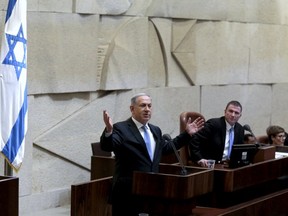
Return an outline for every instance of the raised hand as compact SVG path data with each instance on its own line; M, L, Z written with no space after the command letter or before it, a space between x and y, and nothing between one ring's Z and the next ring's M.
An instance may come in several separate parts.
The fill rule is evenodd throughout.
M113 124L112 120L109 115L107 111L105 109L103 112L103 119L106 126L106 132L108 133L112 133L113 129Z
M186 132L191 135L192 135L202 129L204 125L204 121L205 122L203 118L199 117L197 118L192 122L191 118L189 118L186 124Z

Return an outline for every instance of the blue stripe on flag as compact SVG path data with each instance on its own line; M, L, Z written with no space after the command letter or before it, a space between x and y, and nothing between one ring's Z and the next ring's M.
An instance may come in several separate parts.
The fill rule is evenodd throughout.
M18 0L9 0L7 11L5 23L7 22L7 21L10 17L12 13L14 7L17 1Z
M27 86L26 86L24 94L25 95L24 98L23 104L20 111L17 119L13 127L9 138L2 151L2 153L6 156L8 160L12 163L17 155L19 149L25 136L25 117L27 113L27 96L26 98L27 92Z

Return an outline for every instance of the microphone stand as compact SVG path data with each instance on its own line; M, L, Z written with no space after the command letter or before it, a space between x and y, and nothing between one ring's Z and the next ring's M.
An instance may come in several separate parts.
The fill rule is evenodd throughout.
M167 143L168 141L170 145L171 144L172 147L175 155L176 155L178 161L181 167L181 169L180 174L183 175L187 175L188 172L187 171L181 158L179 155L177 150L170 136L170 135L167 134L166 136L163 135L163 136L165 140ZM168 139L165 139L167 137L169 137L169 141Z

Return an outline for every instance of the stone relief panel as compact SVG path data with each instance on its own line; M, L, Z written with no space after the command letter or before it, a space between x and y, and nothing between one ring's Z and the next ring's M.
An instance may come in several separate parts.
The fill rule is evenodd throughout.
M141 18L133 17L135 18L124 17L125 22L120 21L121 24L117 26L113 33L110 37L109 46L101 49L107 53L102 53L101 57L105 54L105 60L99 60L103 62L101 74L101 82L100 89L103 90L128 89L146 87L148 82L148 36L148 22L147 18ZM103 29L102 35L104 39L106 34L108 31L111 35L111 29L107 30ZM106 20L104 18L101 25L108 25L111 19Z
M249 72L248 83L288 83L288 64L287 60L288 56L288 30L286 26L274 25L264 25L254 24L249 27L250 41L250 48L249 69L248 67Z
M60 0L62 1L56 0L48 0L50 1L42 0L27 0L27 7L29 11L40 11L53 12L68 13L72 13L73 11L73 0Z
M51 98L45 97L38 98L39 105L35 105L34 112L36 116L41 116L42 113L47 113L46 119L44 115L37 125L30 125L35 127L29 129L37 131L38 131L37 137L34 135L33 143L46 151L53 153L57 156L61 157L88 169L90 168L90 157L92 154L91 143L97 141L104 128L104 124L102 118L102 112L105 108L107 103L114 107L116 105L111 102L112 98L107 97L106 99L99 100L94 94L88 95L82 94L82 97L78 94L72 94L70 102L62 103L53 102L56 98L54 97L52 101ZM95 129L101 126L101 131ZM51 104L48 107L47 104Z
M33 18L30 25L35 26L39 25L34 20L48 18L49 22L42 31L40 26L31 31L31 38L41 38L42 40L31 40L29 59L37 58L37 61L30 61L30 78L29 92L34 93L48 93L105 90L109 90L164 86L178 87L182 86L216 84L261 83L286 82L286 79L278 79L284 75L287 67L286 61L288 44L285 40L288 31L283 26L250 24L222 21L191 20L120 16L115 17L107 16L102 16L98 26L98 16L85 16L69 15L61 16L43 13ZM44 85L37 85L38 81L48 80L52 80ZM281 40L272 41L277 35ZM86 23L88 27L81 25L82 21ZM269 31L272 27L276 31ZM81 43L74 43L80 39ZM72 17L73 23L69 23ZM77 55L73 54L77 49ZM79 71L86 71L80 74ZM266 57L270 61L265 61Z
M157 29L153 23L149 21L149 42L148 56L149 54L148 61L148 80L149 86L154 87L168 86L168 73L166 65L167 60L163 54L164 54L163 47L161 39L158 35Z
M222 1L208 0L180 0L182 1L174 0L153 0L149 5L146 16L159 17L179 18L192 19L208 20L219 21L225 21L251 23L264 23L275 24L288 24L288 18L286 15L288 7L288 2L284 0L277 1L265 0L226 0Z
M150 93L153 98L153 115L151 122L160 126L163 132L176 136L179 132L179 114L183 111L199 111L207 118L217 117L223 115L226 103L233 98L239 100L243 106L242 124L249 124L256 135L262 135L269 124L279 124L287 130L287 104L286 96L288 78L287 73L288 43L287 39L288 1L254 0L180 0L68 0L62 1L28 0L29 74L29 125L24 163L19 174L20 180L20 206L21 212L69 203L69 190L72 183L82 182L89 179L91 148L90 143L98 140L104 128L102 117L103 110L107 109L112 116L114 122L128 118L130 114L129 109L130 97L141 90ZM3 21L8 0L0 1L0 16ZM58 178L53 178L56 172Z
M98 89L96 81L97 55L97 47L98 21L99 15L83 16L76 14L46 13L34 13L32 12L28 14L28 39L29 43L28 52L28 62L29 66L28 73L28 94L35 94L56 93L71 92L77 92L90 91Z
M4 26L4 21L6 16L6 12L0 10L0 21L4 20L3 21L3 22L0 22L1 33L2 32L3 32ZM2 38L4 36L1 34L0 33L0 38L2 42Z
M141 16L145 16L147 8L151 3L154 0L105 0L107 1L99 0L76 0L75 3L75 12L78 13L94 14L113 15L126 15Z
M189 21L184 21L184 24L177 22L174 24L178 40L174 42L174 46L173 54L189 78L197 85L221 84L254 83L267 83L288 82L288 76L285 76L288 68L287 57L288 43L283 39L287 38L287 27L274 25L276 26L253 24L247 24L227 22L222 22L200 21L195 22ZM185 31L179 31L180 26L185 26L185 22L190 29ZM182 33L182 40L179 39ZM278 36L279 40L275 41Z
M76 12L79 13L90 13L105 14L116 15L120 15L126 12L131 6L131 5L134 0L110 0L106 1L96 0L76 0Z
M271 111L271 124L275 124L281 126L285 129L286 132L288 132L288 123L287 119L288 115L288 108L287 110L288 104L288 99L287 95L288 89L288 85L286 84L275 84L273 85L272 86L272 92Z
M2 0L0 3L0 8L1 12L3 10L7 11L5 10L7 10L8 1L10 0ZM5 11L5 16L6 14L6 13ZM1 22L1 24L2 24L2 23Z
M208 20L229 21L253 23L288 24L288 19L285 15L288 8L288 2L284 0L275 1L267 0L225 0L221 1L209 0L180 0L182 1L174 0L105 0L107 1L99 0L75 0L75 12L78 13L112 15L130 15L135 16L158 17L174 18L197 19Z
M187 49L185 47L181 49L179 47L187 45L185 42L187 40L186 38L192 28L195 24L196 20L180 20L174 19L172 25L172 37L171 48L171 52L175 60L179 65L183 71L187 80L191 85L195 85L196 79L196 71L197 71L195 67L196 63L194 61L194 52L192 47Z
M155 28L159 42L159 45L161 48L162 55L160 55L157 57L163 57L163 67L165 68L166 80L166 86L175 87L181 87L190 86L191 84L187 79L181 67L173 57L171 50L172 46L173 35L172 30L172 20L170 19L154 18L150 18L151 22ZM155 64L158 64L159 62L157 58L154 59Z

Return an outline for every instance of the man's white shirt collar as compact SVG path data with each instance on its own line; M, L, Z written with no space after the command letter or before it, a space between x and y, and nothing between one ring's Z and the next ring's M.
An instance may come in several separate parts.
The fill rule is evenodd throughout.
M141 129L143 125L143 124L136 120L136 119L132 117L132 119L138 129ZM145 124L146 128L149 128L148 123Z

